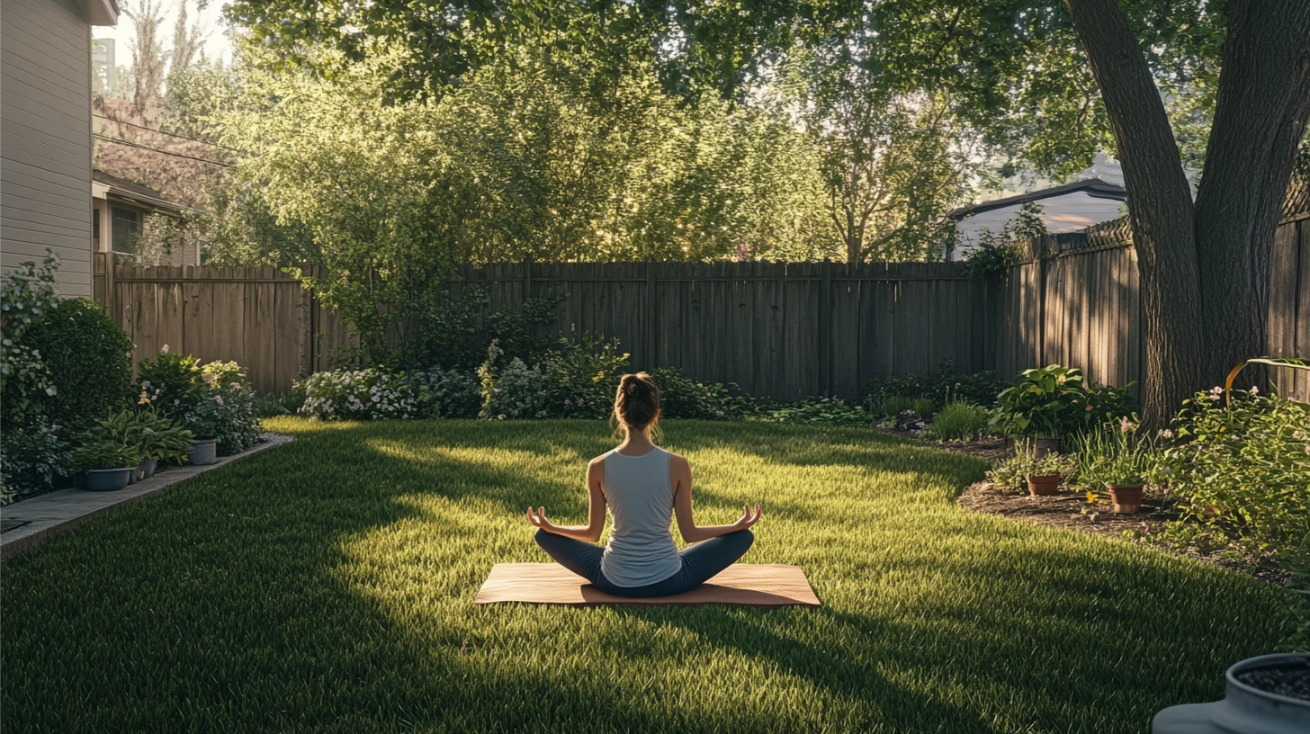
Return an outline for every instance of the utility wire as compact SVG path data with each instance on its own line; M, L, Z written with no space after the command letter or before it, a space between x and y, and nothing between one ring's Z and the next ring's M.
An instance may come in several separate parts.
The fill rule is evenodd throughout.
M201 143L211 147L217 148L243 154L249 154L245 151L228 147L197 138L189 137L159 129L149 128L149 127L97 114L93 116L113 123L130 126L151 132L158 133L185 140Z
M112 143L125 145L150 151L156 153L196 161L226 168L231 168L235 165L210 160L184 154L161 150L125 140L110 137L94 133L94 137Z

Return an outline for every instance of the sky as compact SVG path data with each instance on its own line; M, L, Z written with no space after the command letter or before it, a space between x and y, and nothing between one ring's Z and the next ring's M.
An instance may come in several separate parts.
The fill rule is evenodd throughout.
M231 60L231 47L222 18L222 8L225 3L220 0L209 0L204 8L199 10L197 0L159 0L164 9L163 38L166 49L171 42L177 7L183 2L187 3L189 19L202 18L204 31L208 34L203 45L204 54L210 59L221 59L225 64ZM131 66L131 45L135 38L133 22L121 13L117 27L94 26L92 36L96 39L115 39L115 65L120 66ZM139 4L140 0L120 0L119 7L130 10Z

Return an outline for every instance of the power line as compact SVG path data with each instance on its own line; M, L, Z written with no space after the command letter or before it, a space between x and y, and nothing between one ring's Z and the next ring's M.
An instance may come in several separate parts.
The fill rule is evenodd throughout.
M158 133L185 140L201 143L208 146L238 153L247 154L247 152L237 149L224 146L201 139L189 137L159 129L149 128L149 127L101 115L93 115L94 117L118 124L126 125L151 132Z
M228 168L236 167L234 165L168 151L161 150L136 143L106 136L94 133L94 137L108 142L125 145L150 151L159 154L182 158L217 166Z

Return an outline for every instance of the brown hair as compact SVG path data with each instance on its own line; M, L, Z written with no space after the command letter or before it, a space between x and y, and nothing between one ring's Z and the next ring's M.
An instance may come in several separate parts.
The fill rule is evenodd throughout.
M622 377L616 394L613 415L621 425L635 430L639 430L656 422L660 404L660 391L646 371L634 374L627 374Z

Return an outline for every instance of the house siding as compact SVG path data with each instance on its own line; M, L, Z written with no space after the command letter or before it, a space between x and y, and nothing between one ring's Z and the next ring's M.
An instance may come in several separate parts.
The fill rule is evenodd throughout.
M1120 210L1123 203L1116 199L1093 197L1081 191L1036 200L1042 207L1041 217L1048 231L1053 234L1079 231L1098 223L1118 218L1122 214ZM961 220L956 224L957 244L948 256L950 260L962 260L980 244L982 230L989 230L994 233L1000 233L1007 223L1018 215L1021 205L1014 205L987 210Z
M4 0L0 26L0 267L7 271L24 260L40 260L48 247L63 260L58 275L59 291L64 296L91 296L92 288L91 170L92 166L91 111L91 29L86 12L76 0Z

